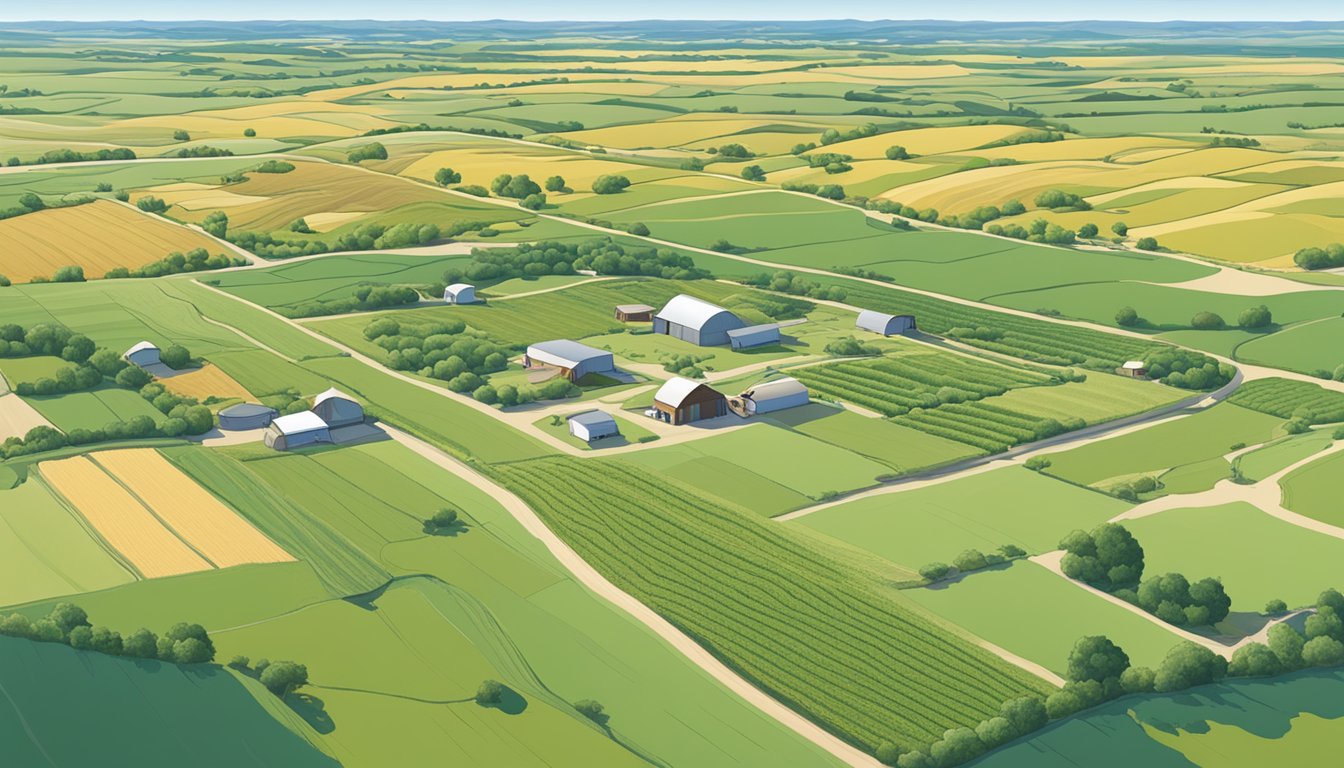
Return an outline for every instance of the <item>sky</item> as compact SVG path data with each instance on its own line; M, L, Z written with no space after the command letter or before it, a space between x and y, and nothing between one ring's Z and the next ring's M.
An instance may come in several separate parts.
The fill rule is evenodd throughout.
M1066 0L946 0L931 4L868 0L681 0L674 2L640 2L636 0L584 0L575 3L552 0L494 0L485 3L454 0L235 0L210 4L208 13L180 0L124 0L115 4L102 0L45 0L27 3L7 0L0 2L0 21L53 20L180 20L333 19L528 20L740 19L747 20L788 20L830 18L879 19L923 18L1004 21L1119 19L1146 21L1176 20L1344 20L1344 3L1339 0L1165 0L1127 0L1103 4Z

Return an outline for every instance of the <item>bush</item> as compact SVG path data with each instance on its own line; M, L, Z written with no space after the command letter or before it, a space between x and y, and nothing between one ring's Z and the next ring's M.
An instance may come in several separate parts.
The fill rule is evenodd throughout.
M1278 674L1283 670L1283 666L1276 655L1265 645L1257 642L1253 642L1236 649L1228 666L1227 675L1238 677L1267 676Z
M1120 675L1120 684L1123 691L1128 694L1153 692L1155 683L1155 672L1149 667L1129 667Z
M628 178L622 175L608 174L597 177L592 184L592 191L596 194L603 195L620 193L631 185Z
M1024 466L1028 469L1034 471L1041 471L1051 466L1051 460L1043 456L1034 456L1025 461Z
M1062 562L1062 567L1066 575L1107 591L1136 586L1142 575L1144 564L1143 549L1123 525L1112 523L1104 523L1089 533L1079 530L1068 535L1059 545L1067 551Z
M434 175L434 180L438 185L446 187L452 184L461 183L462 175L451 168L445 167L437 170Z
M186 368L191 361L191 354L185 347L178 345L171 345L161 350L160 359L163 364L175 370L180 370Z
M895 766L903 753L897 745L889 741L883 741L877 748L875 752L876 758L882 763L889 766Z
M1305 666L1320 667L1332 667L1344 664L1344 642L1329 636L1319 636L1306 641L1302 651L1302 659Z
M1165 656L1156 673L1154 684L1155 690L1159 692L1170 692L1182 690L1198 685L1216 682L1224 677L1227 671L1228 661L1204 647L1188 641L1184 641L1176 646Z
M1138 240L1135 247L1140 250L1155 251L1159 249L1158 241L1152 237L1143 237Z
M989 565L984 554L977 550L973 549L968 549L959 554L953 561L953 565L961 572L967 572L982 569Z
M487 679L480 684L475 695L475 702L480 705L485 706L491 706L499 704L502 699L505 688L502 683L492 679Z
M905 160L910 158L910 155L904 147L899 145L892 145L885 150L885 157L889 160Z
M267 666L259 675L259 680L267 689L280 698L284 698L299 688L308 683L308 671L305 665L290 661L275 661Z
M1197 313L1192 317L1191 326L1196 329L1203 330L1222 330L1225 326L1225 322L1218 314L1207 311L1202 311Z
M951 571L951 567L944 563L938 562L933 562L924 566L919 569L919 574L925 579L931 582L935 582L945 578Z
M573 706L578 712L593 721L600 723L604 721L604 708L602 704L595 700L591 699L585 699L574 702Z
M1119 326L1130 327L1137 325L1141 319L1134 308L1126 306L1117 311L1115 317L1115 321Z
M1302 269L1311 270L1340 267L1344 265L1344 244L1334 243L1323 248L1313 247L1304 248L1297 251L1294 257L1295 264Z
M1287 612L1287 604L1281 599L1272 599L1266 603L1263 613L1267 615L1277 615Z
M1238 315L1238 325L1244 328L1253 329L1264 328L1272 325L1272 312L1263 304L1258 306L1245 309Z
M347 158L350 163L359 163L365 160L373 159L380 160L385 160L389 157L386 149L380 142L373 142L368 144L356 146L347 151Z
M1061 191L1056 189L1050 189L1039 193L1035 199L1035 205L1040 208L1056 209L1067 208L1078 210L1090 210L1091 206L1078 195Z
M1067 663L1066 679L1077 682L1092 681L1105 684L1109 680L1119 681L1120 677L1129 666L1129 658L1125 652L1105 636L1095 635L1080 638L1071 651Z

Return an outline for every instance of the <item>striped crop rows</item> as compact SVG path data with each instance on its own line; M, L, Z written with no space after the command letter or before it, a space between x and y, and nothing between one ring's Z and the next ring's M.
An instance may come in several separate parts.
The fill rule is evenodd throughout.
M1005 393L1009 388L1050 383L1050 378L1043 374L996 364L976 361L951 354L938 353L906 357L886 357L867 360L797 368L790 372L810 388L837 399L846 400L890 416L903 415L915 408L933 408L945 401L972 400Z
M1164 344L993 311L890 288L885 288L843 280L850 304L882 312L914 314L921 329L937 334L945 334L954 329L985 329L991 332L981 339L962 334L957 336L958 340L977 347L1037 362L1058 365L1076 365L1102 370L1118 367L1126 360L1143 358L1145 353Z
M1310 382L1296 381L1279 378L1253 380L1242 385L1228 398L1229 402L1257 411L1287 419L1301 416L1311 423L1326 423L1344 421L1344 393L1328 390Z
M844 737L871 750L885 739L913 747L938 738L949 727L971 725L992 713L1003 699L1042 688L1042 683L920 617L864 574L844 567L803 544L777 525L747 514L713 505L683 487L669 484L621 462L548 458L496 466L502 480L526 499L558 534L612 581L658 611L765 690Z
M1029 415L983 402L948 403L935 409L918 409L892 420L897 423L935 435L978 447L990 453L999 453L1015 445L1049 437L1083 426L1080 419L1076 424L1064 425L1057 420Z

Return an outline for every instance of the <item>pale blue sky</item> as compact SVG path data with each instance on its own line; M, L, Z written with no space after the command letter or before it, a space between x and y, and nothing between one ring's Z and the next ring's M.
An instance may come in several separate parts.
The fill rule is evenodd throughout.
M530 20L733 19L804 19L827 18L883 19L921 18L1035 21L1092 19L1169 20L1338 20L1344 17L1344 3L1339 0L1280 0L1273 2L1242 0L1134 0L1097 4L1068 0L946 0L931 4L865 0L664 0L655 3L630 0L589 0L565 2L554 0L493 0L489 2L463 2L455 0L236 0L204 4L185 3L180 0L125 0L116 4L101 0L41 0L27 3L7 0L0 2L0 21L42 20L325 19L409 19L460 20L505 19Z

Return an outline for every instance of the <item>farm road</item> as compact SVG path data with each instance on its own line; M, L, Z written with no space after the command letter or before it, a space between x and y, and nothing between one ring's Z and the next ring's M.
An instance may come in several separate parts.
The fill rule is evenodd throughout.
M485 492L502 505L527 531L540 540L573 577L588 589L633 617L725 687L767 715L848 765L876 768L880 765L875 759L844 742L760 690L735 673L703 647L677 629L649 607L611 583L561 539L555 535L523 500L465 464L428 443L392 427L384 425L392 439Z

